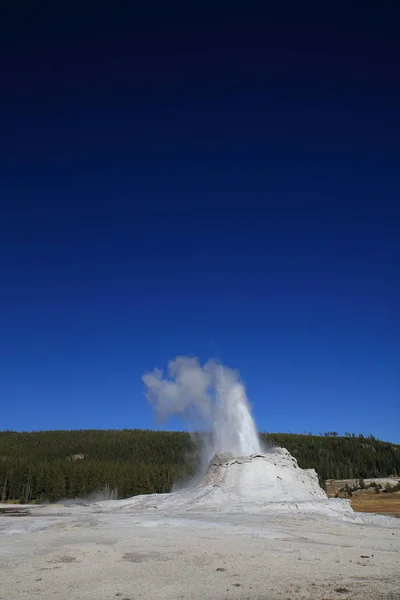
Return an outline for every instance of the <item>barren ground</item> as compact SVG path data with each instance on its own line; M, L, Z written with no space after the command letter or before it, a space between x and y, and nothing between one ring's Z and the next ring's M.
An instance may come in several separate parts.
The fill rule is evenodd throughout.
M34 598L61 600L121 600L186 599L313 600L345 598L355 600L400 600L400 519L356 515L355 521L293 512L289 514L268 512L253 514L247 511L226 513L213 510L167 514L155 510L138 513L127 510L106 511L93 507L53 507L32 508L32 515L23 517L0 516L0 600L30 600Z

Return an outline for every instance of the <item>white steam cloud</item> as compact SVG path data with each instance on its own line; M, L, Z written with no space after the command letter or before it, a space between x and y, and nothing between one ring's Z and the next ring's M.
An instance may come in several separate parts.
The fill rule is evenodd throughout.
M146 397L152 403L159 418L165 419L173 415L179 415L191 428L209 432L211 438L204 451L203 461L208 464L216 453L226 453L236 456L245 456L262 452L244 386L239 379L239 373L212 360L201 366L197 358L181 356L168 363L168 376L164 376L162 371L157 369L142 376L147 389Z

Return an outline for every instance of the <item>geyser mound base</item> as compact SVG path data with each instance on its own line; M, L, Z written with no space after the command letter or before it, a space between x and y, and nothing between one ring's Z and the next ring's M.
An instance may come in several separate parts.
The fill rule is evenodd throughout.
M201 482L196 487L216 487L224 493L228 499L250 503L264 504L270 502L295 502L315 500L326 500L327 496L320 486L316 472L312 469L300 469L295 458L284 448L277 448L266 454L256 454L244 457L230 457L216 455L211 463L207 473Z
M137 496L130 499L108 503L101 503L103 507L133 511L152 510L157 509L163 512L174 513L212 509L221 512L257 512L266 510L287 511L317 512L335 516L353 513L348 500L329 499L319 484L316 472L312 469L300 469L296 460L285 448L276 448L270 452L240 457L231 457L225 454L214 457L205 476L194 487L168 494L156 494Z

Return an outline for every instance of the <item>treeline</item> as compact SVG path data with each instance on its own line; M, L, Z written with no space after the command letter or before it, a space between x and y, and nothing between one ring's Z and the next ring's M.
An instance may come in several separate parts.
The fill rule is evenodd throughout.
M66 498L86 498L95 492L106 490L106 495L118 494L120 498L141 494L169 492L174 482L191 476L196 468L196 446L188 434L181 432L160 432L145 430L76 430L72 431L44 431L23 433L8 431L0 432L0 501L34 502L55 501ZM261 434L264 445L276 445L286 447L303 468L315 468L321 481L331 478L336 479L382 477L400 473L400 446L380 441L372 437L327 435Z
M361 435L348 434L342 437L336 435L330 436L325 434L320 436L288 434L265 434L265 438L270 440L274 444L287 448L291 454L297 458L300 468L314 468L318 474L321 482L331 479L342 479L382 477L400 474L400 446L375 439L372 435L368 437Z

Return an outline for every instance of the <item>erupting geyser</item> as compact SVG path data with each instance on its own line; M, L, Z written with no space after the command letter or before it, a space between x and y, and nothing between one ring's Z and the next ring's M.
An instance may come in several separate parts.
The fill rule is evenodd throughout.
M178 357L168 364L168 376L164 377L162 371L157 369L142 376L147 389L147 398L154 405L157 415L163 419L171 415L179 415L195 430L204 432L207 443L202 446L203 457L200 478L188 489L172 493L137 497L126 502L126 507L135 509L162 508L169 511L196 510L201 508L222 506L225 510L244 510L245 506L257 510L262 507L277 510L299 510L323 512L331 514L346 514L351 510L348 500L329 500L319 484L316 472L312 469L300 469L294 457L284 448L275 448L263 454L244 387L237 372L210 360L203 367L196 358Z
M154 406L159 417L165 418L171 415L178 415L195 428L210 433L210 443L203 449L205 462L209 462L217 452L234 456L246 456L261 452L260 443L250 409L244 386L240 381L238 373L211 360L201 367L198 359L180 356L168 364L168 377L164 377L162 371L158 369L144 375L143 380L147 388L147 397Z

